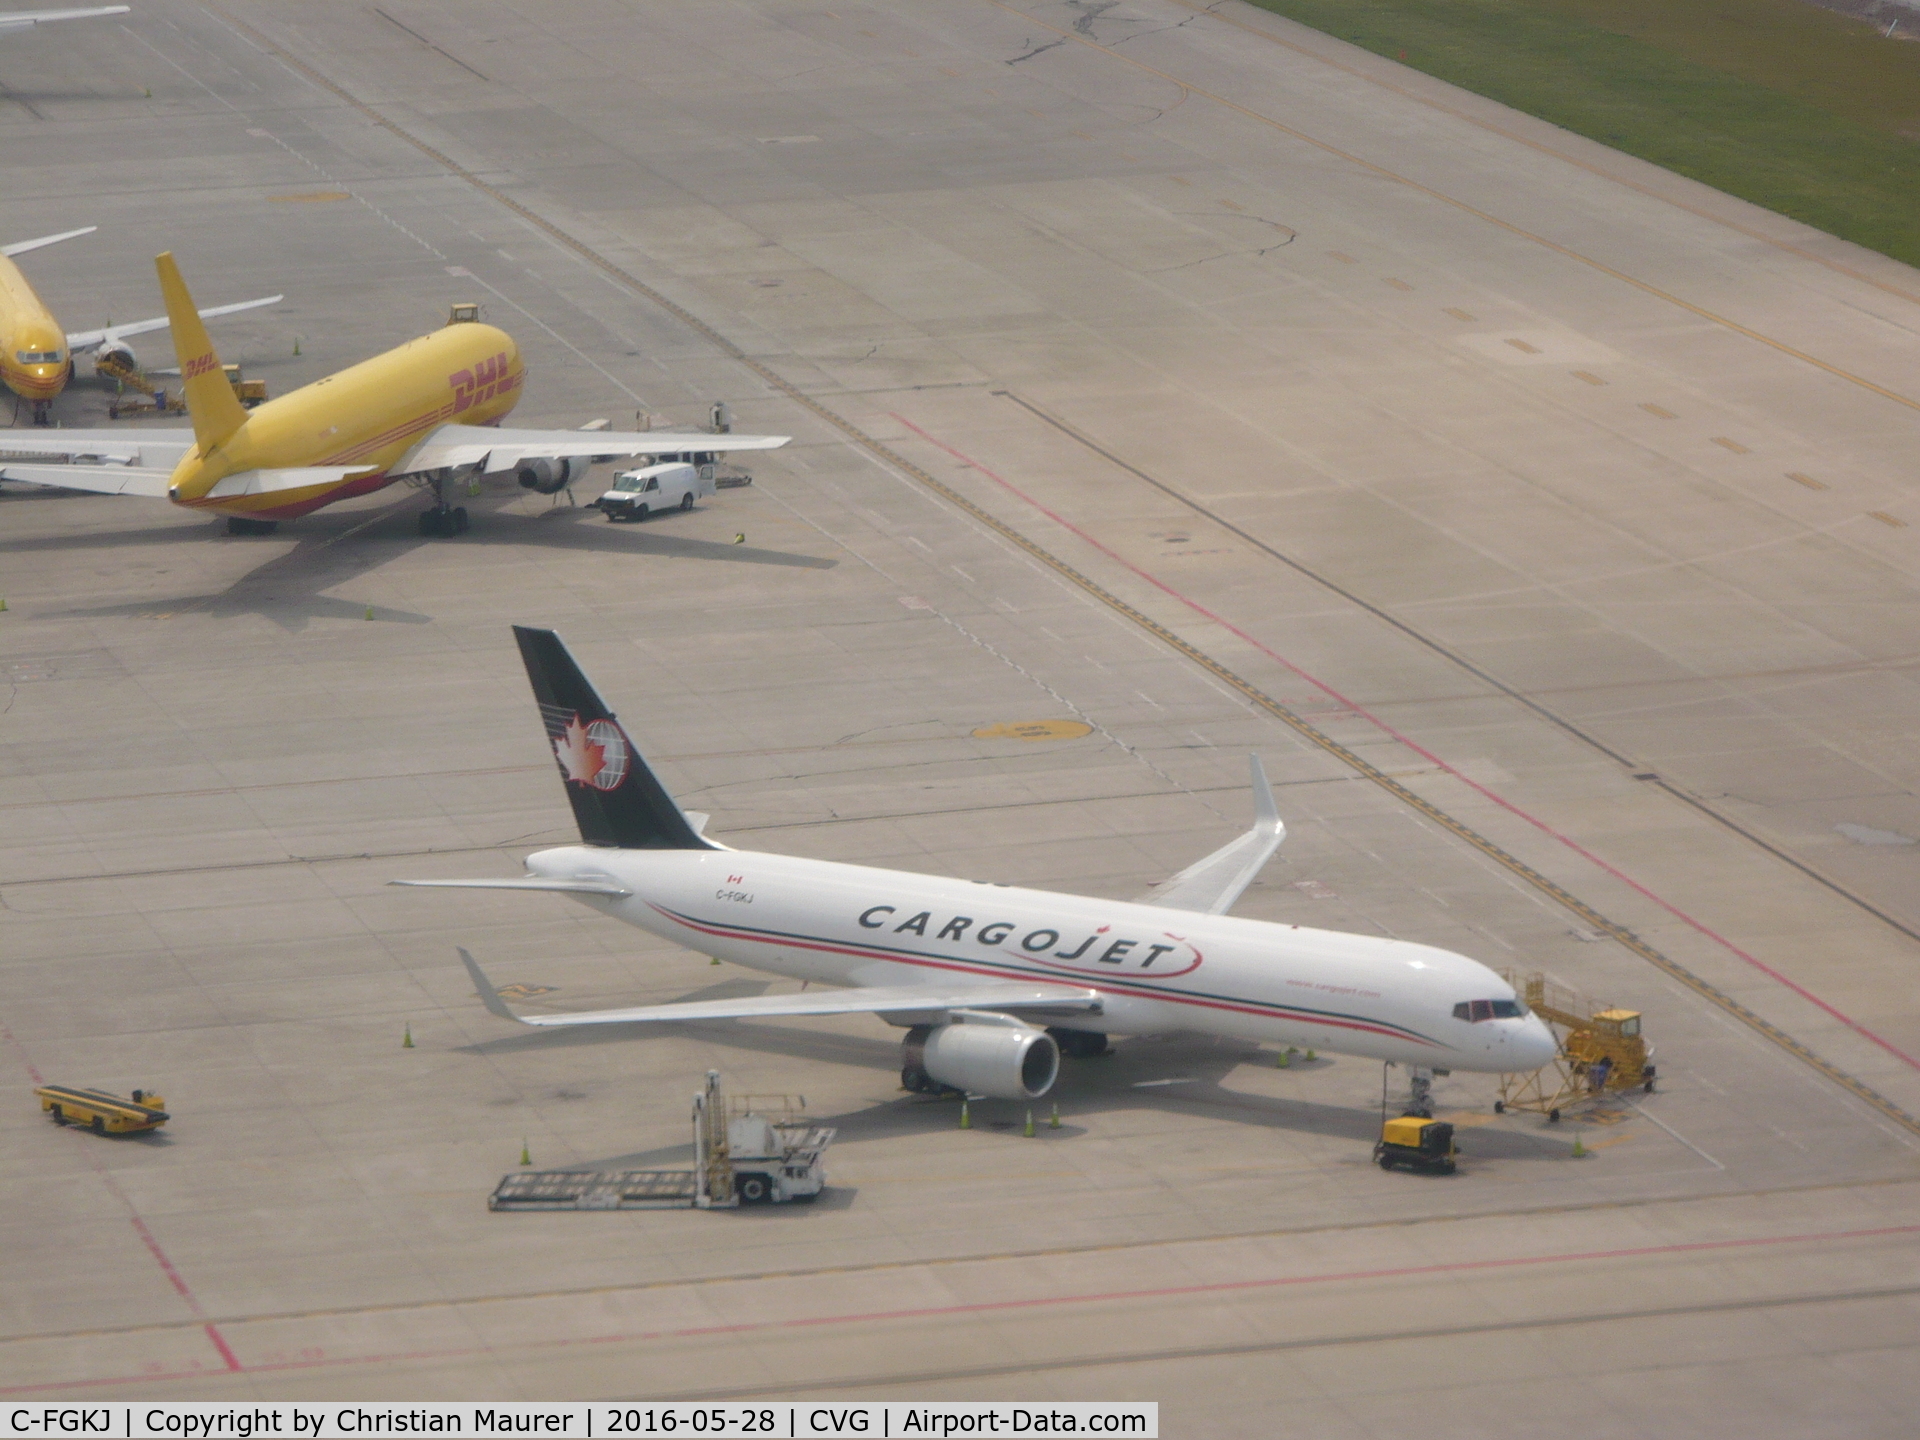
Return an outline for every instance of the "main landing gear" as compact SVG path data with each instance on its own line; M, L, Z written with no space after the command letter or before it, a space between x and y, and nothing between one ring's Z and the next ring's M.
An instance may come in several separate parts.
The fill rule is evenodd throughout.
M1062 1056L1066 1058L1081 1059L1098 1058L1111 1053L1107 1034L1059 1027L1047 1027L1047 1034L1054 1039Z
M469 527L468 511L462 506L448 506L445 497L446 474L438 471L431 478L430 483L435 503L432 509L422 512L418 518L418 533L424 536L451 537L466 533Z

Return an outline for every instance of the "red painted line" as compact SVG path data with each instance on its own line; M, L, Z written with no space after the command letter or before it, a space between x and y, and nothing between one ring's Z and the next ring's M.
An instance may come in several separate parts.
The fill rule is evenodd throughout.
M1218 1295L1301 1286L1458 1275L1544 1266L1624 1261L1665 1256L1904 1236L1920 1233L1920 1223L1832 1232L1817 1232L1431 1264L968 1303L596 1335L515 1344L516 1354L534 1350L776 1332L844 1325L878 1324L1081 1305L1103 1305L1206 1295ZM313 1369L453 1359L496 1353L492 1346L468 1346L231 1366L240 1373L263 1374ZM205 1377L205 1369L184 1370L0 1388L2 1396Z
M209 1322L203 1327L206 1335L222 1358L228 1371L239 1372L244 1368L231 1348L215 1324Z
M1213 611L1126 559L1090 534L972 458L935 437L897 413L889 412L892 418L935 447L967 465L1161 592L1216 624L1378 728L1394 740L1487 799L1558 842L1711 941L1912 1068L1920 1070L1920 1061L1902 1050L1570 838L1468 776L1366 709Z

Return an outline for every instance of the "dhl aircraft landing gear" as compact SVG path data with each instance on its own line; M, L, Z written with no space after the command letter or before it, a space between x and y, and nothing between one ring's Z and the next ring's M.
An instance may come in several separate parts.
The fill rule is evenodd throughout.
M435 472L428 481L435 501L432 509L422 512L418 518L418 530L421 535L450 537L465 533L470 526L466 507L448 505L445 498L446 472Z
M51 407L53 403L49 400L35 400L32 405L32 424L36 426L50 426L52 422Z

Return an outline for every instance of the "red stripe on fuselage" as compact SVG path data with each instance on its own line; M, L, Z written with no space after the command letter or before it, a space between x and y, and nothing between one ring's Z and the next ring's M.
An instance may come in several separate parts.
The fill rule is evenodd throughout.
M1444 1049L1452 1048L1418 1036L1372 1024L1339 1019L1275 1002L1240 1003L1169 993L1094 976L1077 985L1056 975L1021 972L1019 978L1075 989L1100 989L1140 998L1273 1018L1276 1009L1301 1022L1379 1034L1396 1040L1413 1041ZM1004 973L959 961L943 961L834 942L775 937L696 922L648 901L649 907L675 923L704 935L872 959L1000 979L1010 978Z

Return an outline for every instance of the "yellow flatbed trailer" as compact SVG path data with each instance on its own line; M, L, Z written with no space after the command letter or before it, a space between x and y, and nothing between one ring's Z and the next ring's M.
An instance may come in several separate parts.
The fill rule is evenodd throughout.
M98 1134L124 1134L152 1130L166 1123L170 1117L163 1107L164 1098L153 1092L136 1089L128 1099L100 1091L52 1085L35 1088L44 1112L50 1112L56 1124L85 1126Z

